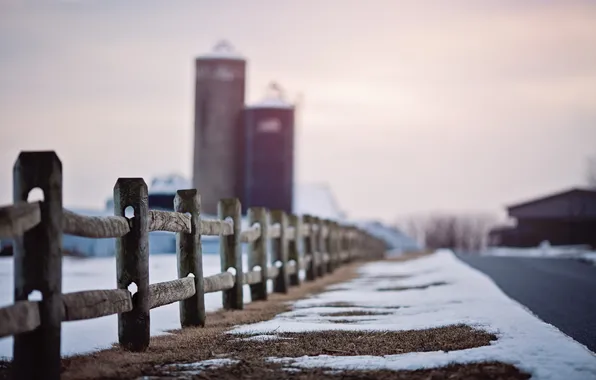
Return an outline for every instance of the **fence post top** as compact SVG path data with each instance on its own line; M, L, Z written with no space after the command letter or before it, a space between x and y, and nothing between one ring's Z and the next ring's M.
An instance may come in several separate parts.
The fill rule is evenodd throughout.
M218 204L227 206L234 205L240 206L240 200L237 198L222 198L218 203Z
M27 163L34 162L55 163L59 164L61 168L61 162L58 156L55 151L21 151L18 156L15 165L18 163Z
M122 188L139 187L143 189L147 189L147 185L144 180L143 178L137 177L121 177L119 178L118 178L115 184L114 189L115 190Z
M267 209L263 207L251 207L247 210L257 213L266 213L267 211Z
M48 173L53 172L62 172L62 163L55 151L21 151L13 166L13 173L19 172L23 168L35 167L42 168Z
M185 199L194 198L195 196L199 196L200 198L200 195L197 190L198 189L182 189L176 191L176 197L182 198Z
M271 215L276 216L287 216L286 212L282 210L278 209L275 209L270 211Z

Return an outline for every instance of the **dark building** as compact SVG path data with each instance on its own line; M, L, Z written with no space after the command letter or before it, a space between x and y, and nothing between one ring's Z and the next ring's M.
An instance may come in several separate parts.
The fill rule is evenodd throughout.
M596 190L580 189L572 189L566 191L508 207L508 213L510 217L515 218L517 224L513 227L501 227L493 229L489 235L489 244L495 246L526 247L534 247L545 241L549 241L551 245L590 245L596 248Z
M269 86L269 96L261 102L247 106L244 112L244 120L240 159L238 165L238 192L243 208L244 213L248 207L265 207L271 209L279 209L291 213L293 200L294 158L294 106L283 99L283 94L277 85L273 84Z
M203 212L216 215L218 201L222 198L236 197L237 179L237 144L242 112L245 99L245 84L246 62L226 41L217 44L212 52L198 57L196 63L195 109L194 132L193 186L200 192Z

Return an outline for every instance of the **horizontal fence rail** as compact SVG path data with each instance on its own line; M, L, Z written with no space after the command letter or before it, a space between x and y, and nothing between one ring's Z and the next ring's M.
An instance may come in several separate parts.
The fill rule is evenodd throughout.
M88 319L117 314L119 321L119 343L125 349L138 352L146 350L149 345L149 310L180 301L180 326L204 326L206 318L204 294L222 292L223 309L240 309L244 307L243 286L248 284L252 301L267 300L267 281L272 280L274 292L287 293L291 286L299 286L301 282L300 271L304 271L306 281L311 281L331 272L342 264L355 260L382 258L386 247L382 241L357 228L307 215L300 217L279 211L255 207L248 210L249 227L241 230L240 202L236 199L220 200L218 220L202 219L200 213L200 195L196 189L178 189L174 202L174 211L148 210L147 187L142 178L119 178L114 188L114 216L83 216L62 208L62 165L54 152L21 152L14 169L14 203L0 208L0 238L14 238L15 304L0 308L0 337L14 335L13 360L13 377L21 379L60 379L60 334L62 322ZM61 294L61 279L62 233L91 238L116 238L117 288ZM148 235L150 231L167 231L175 233L177 242L178 278L171 281L149 284ZM221 274L203 277L201 236L220 236ZM41 188L45 200L38 202L27 202L28 193L35 188ZM242 244L248 244L248 268L242 268ZM28 297L35 289L42 293L42 301L29 301ZM134 217L125 217L125 208L134 208ZM138 290L133 295L127 288L134 283Z

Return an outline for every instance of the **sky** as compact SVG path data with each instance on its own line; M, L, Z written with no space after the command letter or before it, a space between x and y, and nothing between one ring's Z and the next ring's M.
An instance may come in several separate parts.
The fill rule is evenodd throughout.
M153 176L174 172L190 177L192 166L194 59L225 37L248 59L247 101L259 101L271 79L280 83L292 99L303 93L298 122L297 182L328 182L342 207L352 218L378 218L388 221L414 214L442 211L473 212L501 212L506 205L583 184L587 157L596 153L596 1L511 1L285 0L158 1L154 0L0 0L0 205L12 202L12 166L21 150L55 150L63 162L65 207L102 208L118 177L144 177L148 183Z

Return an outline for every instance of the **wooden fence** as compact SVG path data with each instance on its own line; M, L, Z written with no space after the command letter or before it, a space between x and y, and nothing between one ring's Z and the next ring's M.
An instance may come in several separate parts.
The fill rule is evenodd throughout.
M331 272L341 264L357 259L382 257L385 249L384 243L359 229L310 216L299 217L275 210L252 208L248 211L249 227L241 231L241 205L237 199L222 199L218 206L218 220L201 219L200 196L196 189L178 190L174 202L174 212L148 210L148 188L142 178L119 178L114 188L114 216L96 217L78 215L62 208L62 168L60 160L54 152L22 152L14 166L14 204L0 208L0 238L14 238L14 304L0 308L0 337L14 335L13 356L13 377L20 379L60 379L60 357L61 323L118 314L118 343L127 350L139 352L147 349L150 341L150 309L180 301L180 326L204 326L206 317L204 301L204 294L222 291L224 309L243 309L243 284L250 285L251 300L267 300L267 280L273 280L273 291L282 293L301 283L300 270L304 270L306 282ZM61 290L62 278L62 233L93 238L116 238L117 289L84 291L63 294ZM176 252L178 280L149 284L149 231L170 231L176 233ZM221 273L207 277L203 277L201 242L202 235L220 236ZM40 188L44 195L43 201L31 203L27 201L30 190ZM242 243L248 243L248 269L244 271L242 257ZM28 297L35 289L42 294L42 301L29 301ZM127 206L134 209L134 217L124 217ZM127 289L134 282L138 290L133 294Z

